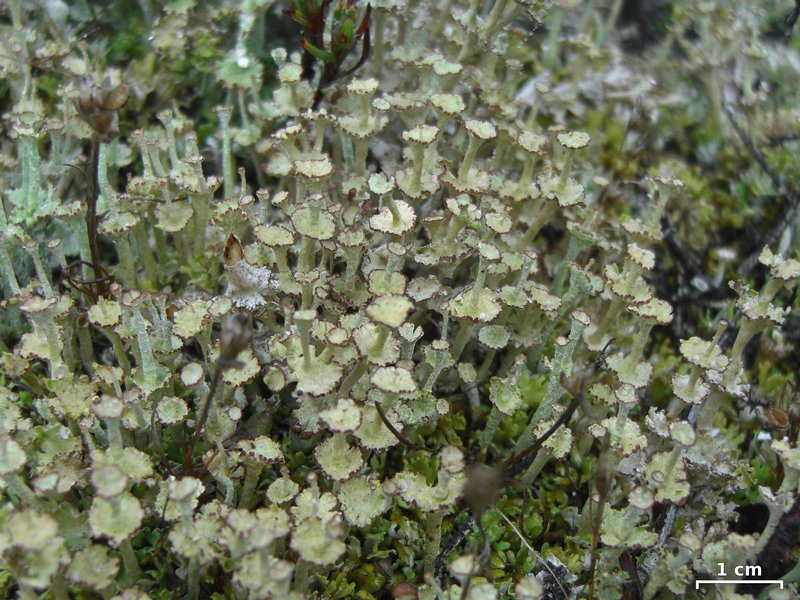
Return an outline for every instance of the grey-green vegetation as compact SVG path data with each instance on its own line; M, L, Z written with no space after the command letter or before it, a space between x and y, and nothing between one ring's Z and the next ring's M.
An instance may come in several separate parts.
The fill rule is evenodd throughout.
M0 7L0 280L0 587L6 598L230 599L371 598L478 599L706 597L693 583L719 574L719 565L761 565L763 578L785 579L786 587L719 587L719 597L797 598L800 485L797 282L800 277L799 40L792 30L800 6L787 1L591 0L221 0L9 0Z

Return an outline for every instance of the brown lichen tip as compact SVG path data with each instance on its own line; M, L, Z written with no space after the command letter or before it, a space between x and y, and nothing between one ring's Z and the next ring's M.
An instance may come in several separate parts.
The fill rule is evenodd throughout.
M407 142L424 146L431 144L436 140L439 133L438 127L429 125L419 125L409 130L405 131L401 134L401 139Z
M639 317L645 320L654 322L660 325L666 325L670 323L673 317L672 306L666 301L656 298L651 298L645 302L627 306L628 310Z
M411 372L406 369L395 367L378 367L369 379L372 385L383 392L390 394L407 394L415 392L418 389L417 384Z
M282 449L280 445L269 437L265 435L261 435L251 440L243 440L236 445L244 457L262 464L271 464L284 462L284 457Z
M245 257L244 250L236 234L230 233L223 254L223 264L228 275L229 283L226 293L236 306L250 310L267 305L264 295L278 290L278 284L272 277L272 271L264 267L258 267L251 264Z
M114 113L123 107L128 100L130 91L127 85L123 83L115 84L109 75L99 85L89 77L84 77L79 85L77 96L73 97L73 103L84 121L93 129L99 141L104 142L110 141L119 133L113 126Z
M326 155L319 159L297 160L291 164L296 175L309 181L326 179L332 175L335 169L333 161Z
M414 310L414 303L407 297L403 295L383 295L374 299L366 309L367 314L373 322L379 323L392 329L397 329L406 321L409 315Z
M497 136L497 130L492 122L472 119L469 119L464 122L464 126L470 136L482 141L494 140Z

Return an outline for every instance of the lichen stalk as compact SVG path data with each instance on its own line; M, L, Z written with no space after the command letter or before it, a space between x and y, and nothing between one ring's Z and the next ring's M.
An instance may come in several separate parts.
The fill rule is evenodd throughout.
M232 110L229 106L216 110L219 116L222 141L223 182L224 195L226 199L234 196L236 180L232 147L232 140L230 128L230 121Z
M467 321L462 321L452 347L452 358L457 361L471 336L474 325Z
M77 323L75 329L77 333L79 349L82 364L87 373L91 374L93 370L93 364L95 361L94 348L88 323L84 324Z
M389 328L383 325L377 325L378 330L378 334L371 348L372 352L378 354L382 352L388 338L390 332Z
M540 209L533 223L528 228L520 239L517 245L518 252L530 246L536 236L553 215L556 211L557 203L555 200L544 200L544 204Z
M615 322L624 303L622 299L616 296L608 305L608 307L602 317L599 324L589 337L589 342L590 346L595 346L602 343L604 337L613 323Z
M338 397L348 397L353 386L365 373L369 364L366 359L361 359L351 371L347 375L341 384L338 393Z
M383 70L385 47L384 34L385 36L385 11L381 9L374 10L373 22L370 27L373 33L373 43L374 53L372 58L372 62L374 66L374 73L379 75L383 74Z
M244 509L250 509L254 498L256 489L263 469L263 465L252 461L245 461L245 472L243 484L238 506Z
M157 268L145 227L144 222L140 221L134 225L133 230L134 238L136 242L137 256L142 262L147 280L146 282L142 282L145 288L152 288L157 284L158 280Z
M484 257L480 254L479 259L478 270L476 276L475 282L472 289L471 297L472 305L476 306L477 304L485 284L486 274L486 266Z
M62 355L63 345L60 333L53 314L49 309L43 313L31 315L35 327L41 331L47 343L50 360L50 370L52 378L59 378L64 375L65 364Z
M122 282L127 288L135 288L137 284L136 274L137 270L135 266L133 258L134 254L128 237L128 233L124 233L116 239L117 249L117 254L119 262Z
M477 443L479 448L483 449L487 447L493 438L503 416L496 406L493 405L483 430L480 435Z
M305 273L311 270L314 260L316 241L312 237L304 236L301 243L300 256L298 266L298 270Z
M97 201L97 209L98 213L106 212L110 207L113 198L108 196L110 191L113 195L113 189L109 182L108 175L108 163L109 145L106 143L99 143L98 148L97 175L97 189L99 193Z
M749 341L763 329L763 324L757 321L752 320L743 315L742 318L740 328L731 349L731 358L726 373L725 382L729 383L733 381L742 368L743 358L743 352Z
M552 453L548 449L543 447L539 450L530 466L526 470L520 478L521 484L528 486L530 486L546 464L552 457Z
M383 199L392 216L392 221L393 225L397 225L401 218L399 211L395 202L390 193L389 193L385 195L384 194Z
M586 326L577 319L573 318L567 343L563 345L557 345L552 363L545 395L530 420L523 434L517 441L515 448L515 452L521 452L530 442L534 428L539 422L550 418L553 412L552 407L563 394L564 390L560 382L562 374L569 374L572 368L572 356L579 340Z
M305 597L308 590L308 585L310 578L310 567L309 563L301 559L297 561L295 566L294 589L303 597Z
M114 351L115 356L119 365L128 377L131 373L131 366L129 361L121 338L115 331L109 328L104 328L103 330L106 336L108 337Z
M481 142L475 136L469 136L469 140L467 149L462 160L458 175L458 183L462 185L466 183L474 161L477 152L481 145Z
M5 280L7 289L10 291L11 295L17 295L20 293L20 289L12 263L6 245L6 240L5 236L0 234L0 270L2 270Z
M644 349L649 337L650 332L655 324L648 321L637 317L638 324L636 336L632 345L630 352L626 357L622 367L625 372L630 372L635 371L636 367L641 361L644 353Z
M122 559L124 571L124 580L131 583L137 582L141 575L141 569L135 554L130 538L126 538L120 543L119 548Z
M565 150L566 155L559 176L559 190L563 191L566 187L569 174L571 172L573 159L574 159L574 149L569 148Z
M70 600L70 597L67 584L62 573L57 573L53 575L51 583L50 590L53 596L54 600Z
M483 31L484 37L490 38L494 35L497 24L500 18L505 10L509 0L497 0L491 10L488 17L483 26Z
M1 477L11 491L29 506L37 506L40 502L37 496L19 474L8 474Z
M39 250L39 245L35 242L31 244L24 244L24 247L30 256L33 262L39 283L42 287L46 298L52 298L54 295L54 291L48 274L44 267Z
M365 173L367 156L369 145L369 139L365 138L360 138L355 140L354 144L355 150L354 162L355 166L355 172L358 177L363 177Z
M137 345L141 362L140 366L144 384L151 389L157 387L158 381L158 365L154 355L151 340L147 328L145 320L138 305L131 306L132 320L137 341Z
M187 567L187 597L191 600L197 600L200 595L200 587L201 573L200 564L197 558L193 556L189 559L189 563Z

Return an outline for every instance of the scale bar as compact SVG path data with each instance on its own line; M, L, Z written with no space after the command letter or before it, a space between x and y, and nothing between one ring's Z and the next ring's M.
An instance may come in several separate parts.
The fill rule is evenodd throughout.
M783 580L712 580L696 580L695 585L695 589L699 589L701 584L740 584L738 583L747 584L761 584L765 585L778 584L780 585L780 589L784 589L784 584Z

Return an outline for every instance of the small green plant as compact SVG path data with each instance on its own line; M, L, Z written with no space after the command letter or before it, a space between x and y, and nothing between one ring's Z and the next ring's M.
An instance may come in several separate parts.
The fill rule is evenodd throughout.
M294 6L285 13L298 23L304 31L304 37L299 41L302 48L312 57L322 62L322 67L312 107L316 109L321 101L324 88L328 87L339 79L343 79L353 74L368 59L370 48L370 23L371 5L367 4L364 16L357 20L356 0L338 0L331 11L330 30L326 31L327 14L332 0L297 0ZM361 56L355 64L343 71L345 61L355 48L357 42L363 40ZM304 60L304 69L308 72L310 68L309 60ZM325 43L328 36L330 43Z

